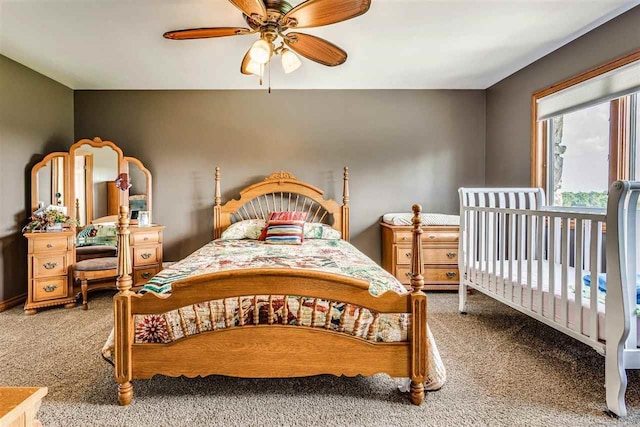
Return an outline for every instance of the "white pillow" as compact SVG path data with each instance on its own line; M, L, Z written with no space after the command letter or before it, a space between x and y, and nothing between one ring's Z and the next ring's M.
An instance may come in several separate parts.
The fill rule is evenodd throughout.
M262 219L253 219L249 220L244 220L231 224L221 235L221 239L232 240L247 239L258 240L263 229L264 229L266 222Z
M305 223L304 228L304 239L314 239L337 240L342 238L340 231L334 229L330 226L326 224L320 223Z

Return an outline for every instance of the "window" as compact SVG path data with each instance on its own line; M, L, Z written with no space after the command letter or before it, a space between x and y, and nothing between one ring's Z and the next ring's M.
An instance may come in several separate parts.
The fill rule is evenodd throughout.
M549 120L547 125L548 133L547 138L549 157L547 161L548 185L549 203L555 206L576 207L590 206L595 207L605 207L609 182L609 153L610 131L609 127L610 113L610 103L603 103L598 105L555 117Z
M532 186L545 188L547 196L547 203L552 206L606 208L608 188L615 180L622 179L640 180L640 50L627 56L603 65L566 81L534 94L532 100Z

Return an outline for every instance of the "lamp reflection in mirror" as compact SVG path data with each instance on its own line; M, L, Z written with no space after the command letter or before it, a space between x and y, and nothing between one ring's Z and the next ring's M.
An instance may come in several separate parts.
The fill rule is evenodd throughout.
M285 48L282 52L282 64L284 71L288 74L298 69L302 64L302 63L298 56L290 50Z

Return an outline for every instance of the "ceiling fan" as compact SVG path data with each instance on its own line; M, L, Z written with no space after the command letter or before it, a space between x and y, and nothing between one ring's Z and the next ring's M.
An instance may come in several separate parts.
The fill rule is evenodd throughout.
M242 74L259 76L261 85L265 68L270 62L273 55L281 55L285 73L293 72L303 64L294 52L308 59L330 67L341 65L347 60L347 53L337 46L321 38L307 34L287 31L293 29L317 27L340 22L362 15L369 10L371 0L307 0L294 8L286 0L228 0L242 12L245 20L250 28L234 27L220 27L187 29L165 32L164 38L175 40L200 39L260 33L260 39L255 41L242 60L241 69Z

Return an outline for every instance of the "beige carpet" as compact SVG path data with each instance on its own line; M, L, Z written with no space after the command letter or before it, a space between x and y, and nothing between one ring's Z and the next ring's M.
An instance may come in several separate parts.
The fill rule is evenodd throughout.
M18 308L0 314L0 384L14 386L49 386L49 392L39 412L45 426L277 425L402 425L406 426L459 425L576 425L640 424L640 371L629 371L628 403L631 415L623 421L614 420L604 413L604 359L589 348L482 295L474 294L469 297L469 315L461 316L456 312L457 296L452 293L429 295L430 324L448 371L449 381L441 391L429 393L422 407L412 406L396 387L398 381L385 376L346 378L326 376L287 380L254 380L214 377L191 379L157 377L151 380L134 382L135 392L133 405L123 408L116 406L112 367L100 358L99 351L111 328L111 293L92 295L89 310L55 308L28 317Z

